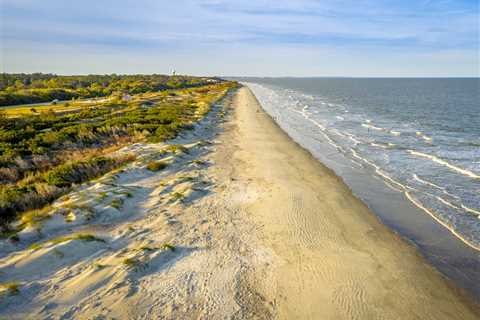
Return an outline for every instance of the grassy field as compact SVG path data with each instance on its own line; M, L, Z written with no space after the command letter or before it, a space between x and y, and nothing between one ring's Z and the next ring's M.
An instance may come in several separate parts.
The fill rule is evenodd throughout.
M34 115L52 110L58 114L78 111L90 105L95 104L95 102L90 100L80 101L76 101L56 103L54 104L50 103L46 103L30 105L22 105L14 106L0 107L1 112L8 117L19 117L23 116Z
M4 234L11 234L11 222L22 218L35 217L39 210L70 190L72 186L102 175L135 159L134 153L116 157L108 156L114 151L128 144L138 142L159 142L173 138L182 130L188 130L210 110L210 106L224 96L237 83L214 80L211 84L177 89L166 89L119 97L115 95L96 101L77 101L34 107L28 106L10 107L0 114L0 224Z

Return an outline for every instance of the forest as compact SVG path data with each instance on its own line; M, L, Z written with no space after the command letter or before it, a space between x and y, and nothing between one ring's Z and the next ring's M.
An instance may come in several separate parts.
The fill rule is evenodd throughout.
M63 76L52 74L35 73L33 74L12 74L2 73L0 76L0 106L6 106L47 102L55 100L66 100L79 99L109 96L113 94L135 94L170 89L192 87L206 84L210 81L218 79L200 77L182 76L150 75L97 75Z

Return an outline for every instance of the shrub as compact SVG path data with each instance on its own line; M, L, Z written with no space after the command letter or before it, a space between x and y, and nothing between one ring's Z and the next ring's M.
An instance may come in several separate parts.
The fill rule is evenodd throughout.
M166 151L172 152L175 153L189 153L188 148L184 147L186 146L173 144L166 147Z
M0 82L0 104L14 104L93 97L113 94L117 97L132 93L153 92L147 97L156 104L147 109L138 107L138 97L133 97L131 102L122 102L119 98L90 105L81 105L73 101L71 111L64 113L57 112L62 106L35 107L36 114L31 113L31 107L10 108L0 113L0 227L4 227L24 211L39 209L70 190L71 186L99 176L133 159L126 157L113 159L98 157L111 147L140 141L161 142L174 137L182 130L192 128L192 123L208 110L210 105L224 96L228 89L233 87L234 83L221 81L211 85L206 85L206 79L177 76L173 78L159 75L116 76L62 76L38 74L2 74ZM166 162L148 166L155 171L165 168ZM185 148L173 146L171 152L187 152ZM16 86L17 79L25 85ZM75 110L81 106L80 113Z
M136 268L140 265L140 261L134 258L125 258L122 262L126 267L131 268Z
M166 243L162 246L162 249L166 250L175 251L175 247L172 244Z
M50 185L53 185L59 187L68 187L75 183L79 183L96 177L111 170L115 167L130 159L119 158L117 159L101 157L95 157L86 161L79 161L61 165L47 172L44 176L45 181Z
M120 210L123 205L123 200L118 198L117 199L113 199L111 203L110 202L110 206L111 206L116 209L119 210Z
M168 166L165 162L161 161L152 161L147 164L147 169L151 171L159 171L164 169Z
M21 222L21 227L32 226L42 222L43 221L49 218L50 214L50 211L53 209L49 206L48 206L41 209L37 209L29 211L23 214L20 220Z

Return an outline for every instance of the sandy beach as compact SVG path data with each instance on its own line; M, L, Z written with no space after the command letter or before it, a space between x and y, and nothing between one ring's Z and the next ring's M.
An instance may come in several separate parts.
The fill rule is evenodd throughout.
M167 144L134 144L117 152L136 152L139 161L87 184L53 204L58 207L75 205L79 213L87 207L98 213L98 217L88 221L79 218L67 223L57 214L39 230L26 230L19 234L21 244L3 242L0 247L0 277L2 282L11 281L18 283L18 294L3 292L0 298L0 318L17 319L435 319L479 319L479 309L464 293L454 287L420 256L413 247L385 227L336 175L290 139L263 110L249 89L244 87L224 98L196 127ZM51 241L67 234L92 233L102 241L83 241L81 237L60 241ZM154 172L145 169L147 162L158 158L169 164L165 170ZM105 204L114 197L121 199L121 206L114 208ZM43 243L32 249L30 243Z
M237 126L234 140L238 142L236 173L247 180L252 178L258 182L249 186L256 189L259 199L248 208L254 225L262 226L259 235L262 244L272 250L276 262L274 274L276 285L267 296L275 296L276 311L279 318L322 319L458 319L475 318L475 312L450 285L408 245L384 227L362 202L353 197L350 191L331 171L319 163L309 154L289 139L262 110L249 90L244 88L238 93L235 113Z

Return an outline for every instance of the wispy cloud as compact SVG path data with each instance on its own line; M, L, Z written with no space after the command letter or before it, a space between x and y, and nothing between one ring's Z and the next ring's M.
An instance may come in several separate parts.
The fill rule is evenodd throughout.
M383 0L326 0L322 1L306 0L287 1L283 0L231 1L218 0L136 1L130 0L72 1L1 0L3 68L7 70L27 70L31 62L20 64L18 54L30 57L42 46L40 59L45 58L48 62L55 55L57 64L51 67L69 72L68 58L58 59L59 52L66 51L65 55L91 54L90 58L104 61L96 53L118 55L121 51L139 59L168 58L175 64L186 65L184 53L191 52L188 65L193 65L196 72L208 73L215 69L204 62L208 55L221 53L223 61L215 61L216 64L228 65L241 49L245 52L279 55L266 62L272 75L286 62L296 65L299 75L313 69L302 61L295 59L299 52L322 59L324 52L337 53L338 70L344 69L341 65L349 54L365 59L378 55L389 55L403 61L405 57L418 58L418 74L431 72L432 68L424 66L426 60L417 57L431 56L431 61L437 61L436 57L455 56L456 61L442 58L443 65L438 67L441 74L478 74L479 26L478 0L403 1ZM394 68L385 64L392 59L384 56L376 70L364 70L363 74L387 73ZM255 73L258 71L239 67L233 73ZM124 66L118 65L119 73ZM103 71L99 69L84 72ZM42 66L50 65L42 61ZM152 67L160 66L152 62Z

